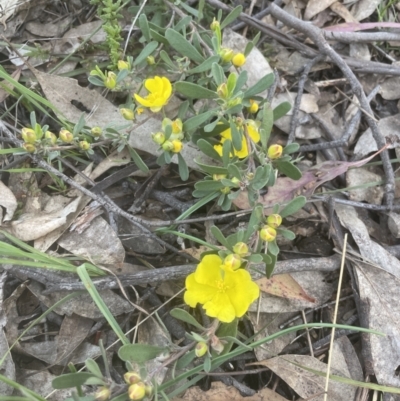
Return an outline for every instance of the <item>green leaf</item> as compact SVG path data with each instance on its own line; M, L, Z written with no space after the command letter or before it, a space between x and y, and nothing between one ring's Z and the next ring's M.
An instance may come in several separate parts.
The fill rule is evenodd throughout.
M279 213L280 214L282 218L284 218L291 215L295 213L302 208L303 208L306 203L306 197L302 196L300 196L295 198L286 205Z
M170 315L175 318L192 325L200 330L204 330L204 327L199 323L198 323L196 319L186 311L180 308L175 308L170 311Z
M285 229L279 228L277 231L279 232L277 233L283 236L287 239L290 240L294 240L296 237L295 233L293 231Z
M206 156L211 157L211 158L220 162L221 161L221 157L211 144L204 139L200 139L197 141L197 145L199 148Z
M206 373L209 373L211 370L211 359L208 353L206 354L205 355L203 366L203 368Z
M188 74L195 74L205 72L213 68L211 67L218 62L221 56L215 55L207 59L202 63L196 67L187 71Z
M154 41L148 43L143 49L133 63L133 66L136 66L145 61L148 56L151 55L158 46L158 42Z
M255 263L259 263L263 262L264 259L264 255L262 254L252 254L246 259L250 262Z
M273 73L271 73L266 75L262 78L255 84L245 91L244 95L242 96L245 98L251 98L259 93L260 93L269 88L273 83L275 78Z
M290 110L291 108L291 104L288 102L284 102L280 104L273 110L274 120L275 121L287 114Z
M209 119L214 115L214 111L213 110L209 110L204 113L199 114L192 117L186 120L183 124L183 129L185 132L189 132L195 129L200 128L198 127Z
M253 234L256 226L258 226L261 221L263 221L263 209L262 205L256 205L251 215L249 220L248 227L244 236L243 241L247 243L250 238Z
M220 117L217 117L215 120L208 124L204 127L204 132L212 132L219 123L220 119Z
M98 365L93 359L89 358L85 361L85 363L86 369L91 373L96 376L102 379L103 375Z
M297 143L292 143L284 147L283 151L283 155L286 155L294 153L298 151L300 147L301 146Z
M211 192L220 190L223 186L221 182L219 181L207 180L203 180L205 181L200 181L196 182L195 187L196 190L202 190L204 191Z
M269 254L277 256L279 253L279 248L276 242L276 240L274 240L268 243L268 252Z
M95 377L92 373L86 372L80 372L76 373L70 373L59 376L52 380L52 387L57 390L62 389L72 388L84 385L88 379Z
M189 82L179 81L174 84L175 90L188 98L193 99L214 99L218 97L217 93L205 88L202 86Z
M236 83L236 85L232 95L235 96L242 88L246 83L248 78L247 72L246 70L242 70L237 78Z
M233 93L236 86L237 80L237 75L234 73L230 73L228 77L227 82L228 95L231 96Z
M146 14L142 13L140 16L138 21L140 29L143 35L147 42L149 42L151 39L150 31Z
M221 174L226 175L228 174L228 170L226 168L217 166L212 166L206 165L195 160L196 164L200 166L203 171L211 175L214 174Z
M234 120L230 120L230 126L232 141L232 143L234 147L237 151L240 151L242 148L242 135L243 135L239 130L235 123L232 121Z
M147 166L136 151L135 150L135 149L130 146L128 146L129 152L132 159L138 168L143 172L148 172L149 170Z
M176 366L177 371L179 371L183 369L189 365L196 357L194 349L189 352L186 352L182 357L178 359Z
M232 10L220 24L220 28L221 30L225 28L228 25L235 21L240 15L242 11L243 7L240 5L239 5Z
M245 48L244 54L246 58L248 56L254 47L255 47L259 40L261 35L261 32L259 31L252 41L248 42Z
M120 395L119 395L111 399L110 401L129 401L130 399L127 393L125 393ZM81 401L87 401L85 400L78 400ZM86 400L88 401L92 401L92 400ZM72 398L71 401L73 401ZM93 401L96 401L94 399ZM65 401L67 401L66 399Z
M174 29L168 28L165 34L165 36L172 48L184 56L188 57L189 59L194 61L200 64L206 60L204 58L189 41L176 31Z
M150 32L152 39L167 46L169 46L169 43L167 39L161 34L155 30L154 29L150 29Z
M0 155L7 154L22 153L26 153L26 150L23 148L11 148L7 149L0 149Z
M270 278L271 277L275 267L277 259L277 256L269 253L265 254L263 254L263 258L266 265L265 267L266 269L266 274L267 278Z
M222 154L223 164L225 166L229 165L230 160L231 158L232 144L231 140L228 139L224 141L223 146L223 150Z
M163 50L162 49L160 53L160 57L167 65L167 66L173 70L176 70L177 68L169 56L168 53Z
M187 99L186 101L182 102L179 108L177 118L184 120L185 117L189 108L189 102ZM186 131L185 128L184 131Z
M216 62L212 64L211 70L214 81L216 84L218 86L225 82L225 74L221 66Z
M232 322L228 323L222 323L218 329L216 333L216 334L218 338L222 338L227 337L236 338L237 336L238 319L234 319ZM223 351L219 355L224 355L230 351L233 344L233 341L228 340L224 347Z
M166 347L162 347L145 344L126 344L119 348L118 353L119 358L124 361L134 362L139 364L155 358L162 353L168 349Z
M104 83L103 80L96 76L89 76L88 79L88 81L92 84L96 86L104 87Z
M301 172L293 163L286 161L278 161L280 160L276 161L276 167L281 173L294 180L298 180L302 177L302 173Z
M183 157L179 152L178 155L178 162L179 174L182 180L184 181L188 180L189 176L189 170L187 165Z
M179 22L174 26L174 30L179 32L186 28L191 22L192 21L192 17L191 16L187 16L179 20Z
M214 226L211 227L211 232L217 241L222 245L228 249L231 250L231 246L218 227L214 225Z
M242 176L240 171L238 167L234 164L229 164L228 167L228 171L230 175L231 176L236 178L240 180L242 180Z
M262 119L260 133L260 137L262 146L264 150L267 150L267 144L272 130L274 119L273 111L269 102L265 103L262 112Z

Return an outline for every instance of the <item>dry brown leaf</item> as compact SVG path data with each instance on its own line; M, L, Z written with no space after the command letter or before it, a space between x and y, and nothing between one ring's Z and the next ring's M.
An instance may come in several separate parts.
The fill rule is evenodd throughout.
M332 4L337 0L309 0L304 14L304 20L308 21L316 15L328 8Z
M204 391L198 387L192 387L186 392L183 398L174 398L170 401L242 401L288 401L287 399L281 396L269 388L264 388L252 396L244 397L240 394L238 390L232 386L227 386L220 382L212 382L210 390Z
M350 12L342 3L336 1L336 2L331 5L330 7L332 11L333 11L346 21L346 23L349 22L358 22L357 20Z
M361 21L370 16L375 12L382 1L383 0L358 0L354 6L351 11L354 17L357 21Z
M17 200L13 193L5 184L0 181L0 207L4 207L6 212L3 219L2 211L0 208L0 227L2 223L2 222L11 220L18 206Z
M289 299L296 299L305 300L311 302L315 302L315 298L314 298L307 294L304 290L290 274L281 274L273 276L269 279L265 277L258 280L256 282L262 291L269 294Z

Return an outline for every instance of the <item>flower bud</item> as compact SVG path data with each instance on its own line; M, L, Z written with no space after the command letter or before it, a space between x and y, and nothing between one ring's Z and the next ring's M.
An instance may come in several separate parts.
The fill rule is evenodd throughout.
M104 82L105 87L109 89L113 89L116 87L117 81L117 77L115 73L113 72L108 72L107 77Z
M174 145L171 141L167 140L162 144L162 147L165 152L166 151L173 151L174 147Z
M137 383L142 380L141 379L140 375L135 372L129 371L124 374L124 379L127 384L133 384Z
M119 71L127 69L129 69L129 65L128 62L127 62L123 60L119 60L117 66L117 67Z
M204 342L199 342L196 344L195 351L195 355L199 358L205 355L208 350L208 345Z
M180 153L183 147L183 143L179 140L176 139L172 141L173 147L172 152L175 153Z
M95 400L98 401L107 401L110 397L111 393L109 388L107 387L103 387L95 393Z
M59 134L59 138L60 138L62 142L66 143L70 143L72 142L74 138L73 134L69 131L65 129L61 129Z
M275 229L279 227L281 225L282 221L282 217L278 214L273 214L269 216L268 215L266 222L267 220L267 225Z
M244 65L246 61L246 58L243 53L238 53L234 55L232 59L232 64L237 67L240 67Z
M132 400L141 400L145 397L146 393L146 391L145 386L143 382L139 382L129 386L128 393L129 399Z
M149 65L153 65L155 64L155 60L154 56L148 56L146 59L147 64Z
M210 29L213 31L215 31L220 28L220 24L219 21L214 18L210 26Z
M162 145L165 141L165 134L162 132L158 132L153 134L152 135L152 140L156 143L160 145Z
M49 140L49 141L53 146L57 141L57 136L53 133L49 131L46 131L45 134L45 138Z
M234 55L234 53L232 49L226 48L222 48L219 54L221 58L222 62L227 63L231 61Z
M152 396L153 392L153 387L150 385L145 385L145 392L146 396L150 398Z
M273 144L275 145L272 145L268 148L267 153L268 157L273 160L281 157L283 150L282 146L277 144Z
M223 83L218 86L217 91L218 96L222 99L227 99L229 95L228 90L228 88L226 83Z
M25 150L29 153L34 153L36 150L36 148L34 144L30 143L25 143L22 145Z
M225 267L230 270L235 270L239 269L242 263L242 261L241 257L237 254L230 254L224 258L224 267Z
M261 239L267 242L271 242L274 240L275 240L277 234L275 229L267 225L265 225L260 231L260 235Z
M134 119L134 114L133 110L132 110L128 108L121 108L120 111L120 113L125 120L129 120L130 121Z
M182 120L177 118L173 121L172 122L172 133L174 134L178 134L182 133L183 129L183 125Z
M79 147L83 150L85 151L89 150L91 146L90 143L88 143L85 139L84 141L80 141L79 143Z
M258 103L257 103L253 100L251 98L250 102L250 106L248 107L248 111L253 114L257 113L259 109Z
M218 181L227 177L226 176L225 174L213 174L213 176L212 177L214 181Z
M241 181L236 177L234 177L230 179L231 181L235 186L236 187L240 187L240 185Z
M101 136L102 132L102 128L98 126L96 126L91 129L92 136L97 137Z
M22 128L21 133L22 139L23 139L25 143L29 143L31 144L35 143L36 139L36 135L34 130L29 128Z
M216 336L214 334L211 338L211 342L210 344L212 349L218 353L216 354L220 354L223 350L224 349L224 345L220 339Z
M244 256L248 254L248 247L246 243L242 242L237 242L233 247L233 252L238 255L240 256Z
M220 192L223 194L229 194L231 190L230 187L224 187L220 189Z

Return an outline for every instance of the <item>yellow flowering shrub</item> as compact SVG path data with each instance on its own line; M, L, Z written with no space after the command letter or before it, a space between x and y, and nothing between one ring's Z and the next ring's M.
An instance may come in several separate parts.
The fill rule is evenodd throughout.
M249 273L245 269L232 270L224 267L222 259L217 255L205 255L197 267L195 272L189 275L186 279L186 291L184 295L184 301L191 307L196 307L197 303L202 304L207 315L211 317L217 318L222 322L231 322L236 318L242 317L247 311L251 303L255 301L259 296L259 287L253 282Z
M142 97L135 93L134 96L135 100L142 106L149 108L153 112L157 112L161 110L163 106L167 104L172 93L172 87L171 83L168 78L164 77L155 76L154 78L146 79L144 85L149 93L146 97Z

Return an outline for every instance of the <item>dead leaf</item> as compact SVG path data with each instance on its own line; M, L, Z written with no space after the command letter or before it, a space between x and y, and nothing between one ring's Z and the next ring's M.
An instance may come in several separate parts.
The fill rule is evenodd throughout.
M304 14L304 20L308 21L316 15L328 8L331 4L332 4L337 0L309 0Z
M315 401L324 401L325 377L317 375L298 366L299 365L316 370L320 372L326 372L326 364L313 357L304 355L283 355L264 361L257 362L255 364L264 366L270 369L290 386L299 396L305 399L311 399ZM337 382L329 381L328 399L331 401L336 401L351 400L355 398L356 387ZM339 371L332 366L330 372L336 375L348 377L349 373Z
M2 210L0 213L0 227L2 223L2 221L7 221L11 220L18 206L17 200L16 198L10 189L1 181L0 182L0 207L1 207L5 208L6 212L4 216L4 218L2 218Z
M255 395L243 397L235 387L231 386L227 386L221 382L212 382L210 390L206 391L203 390L199 387L192 387L186 391L184 398L174 398L170 401L245 401L288 401L287 399L281 396L269 388L265 388L256 393Z
M353 16L347 8L341 3L337 1L330 5L331 10L337 14L347 22L347 23L352 22L358 22Z
M309 296L290 274L282 274L278 275L275 275L269 279L265 277L255 281L263 292L280 297L290 299L294 299L305 300L311 302L315 302L315 298Z
M365 201L371 204L381 205L384 194L384 189L383 185L375 185L369 187L367 186L349 190L349 195L350 200L356 201L360 202ZM355 169L348 169L346 176L346 185L349 187L353 187L362 186L370 183L382 181L382 176L379 175L365 168L359 168Z
M382 0L358 0L354 6L351 11L354 17L357 21L360 21L365 19L372 15L377 9L380 4L381 4Z

